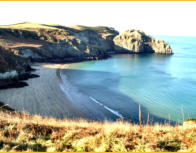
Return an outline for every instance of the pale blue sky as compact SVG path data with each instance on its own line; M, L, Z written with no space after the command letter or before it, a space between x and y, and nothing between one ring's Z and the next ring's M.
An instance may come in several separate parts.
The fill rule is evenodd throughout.
M196 36L196 23L195 19L196 11L196 2L0 2L0 12L1 16L0 25L12 24L20 22L30 21L33 22L51 24L74 25L78 24L92 26L101 25L114 27L116 29L121 32L126 30L130 28L142 30L149 34L154 35L175 35L192 36Z

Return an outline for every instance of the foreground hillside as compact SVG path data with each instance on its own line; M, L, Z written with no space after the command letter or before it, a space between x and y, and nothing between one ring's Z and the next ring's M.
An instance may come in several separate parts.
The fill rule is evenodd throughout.
M50 118L45 118L38 116L33 116L26 114L21 114L14 112L8 112L0 110L0 151L75 151L107 152L120 151L126 152L129 151L144 152L151 151L188 151L192 152L196 151L196 127L186 126L181 126L179 125L174 127L169 125L136 125L126 122L121 121L115 122L106 122L102 123L98 122L88 122L84 120L57 120Z

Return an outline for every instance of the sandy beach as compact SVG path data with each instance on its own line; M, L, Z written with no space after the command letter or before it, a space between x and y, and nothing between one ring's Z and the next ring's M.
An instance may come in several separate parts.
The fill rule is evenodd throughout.
M36 114L44 116L53 117L60 119L67 118L74 119L78 118L82 118L89 119L89 117L78 109L76 105L74 105L70 102L68 100L63 92L60 87L60 79L57 74L58 70L64 68L68 67L68 65L64 64L63 65L55 64L41 64L43 65L37 65L32 67L36 69L36 71L32 73L40 76L36 78L27 79L29 80L25 81L28 85L24 87L18 88L13 88L0 90L0 101L5 103L3 104L8 104L8 106L18 111L23 111L27 112L31 114Z
M115 120L119 118L119 116L115 114L112 110L106 108L105 106L101 105L95 100L91 97L85 95L79 91L71 84L70 84L69 80L65 79L65 75L61 75L61 71L66 69L70 66L67 64L36 64L32 67L37 70L31 73L39 77L33 78L28 79L28 80L21 82L27 84L18 88L9 88L0 90L0 102L2 102L6 105L15 110L21 112L26 112L31 114L35 114L48 117L53 117L59 119L76 119L80 118L90 120L102 121L107 120Z
M78 118L86 119L92 121L102 121L107 120L114 121L121 118L135 122L137 122L138 116L138 104L132 100L123 95L114 92L101 86L96 90L93 88L88 88L77 85L71 81L67 72L70 71L75 71L67 64L36 64L32 67L37 70L31 73L39 77L31 78L22 82L27 85L16 88L9 88L0 90L0 101L10 108L20 112L25 112L38 115L60 119L80 119ZM151 118L155 121L159 121L164 122L165 120L150 114ZM146 117L148 112L142 106L142 116ZM121 101L121 105L119 105L119 101Z

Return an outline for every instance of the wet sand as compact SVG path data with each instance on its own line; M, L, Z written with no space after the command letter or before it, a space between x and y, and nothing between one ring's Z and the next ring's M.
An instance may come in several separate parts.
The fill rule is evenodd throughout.
M36 71L32 73L36 74L40 76L36 78L29 79L25 81L28 85L24 87L18 88L14 88L4 89L0 90L0 101L12 108L18 111L24 111L31 114L36 114L49 117L54 117L59 119L68 118L72 119L81 118L90 119L89 115L87 115L81 111L80 110L77 106L71 103L67 98L63 92L60 87L61 81L58 74L59 69L65 68L69 66L67 65L59 65L53 64L48 65L44 64L46 65L37 65L32 67L36 69Z

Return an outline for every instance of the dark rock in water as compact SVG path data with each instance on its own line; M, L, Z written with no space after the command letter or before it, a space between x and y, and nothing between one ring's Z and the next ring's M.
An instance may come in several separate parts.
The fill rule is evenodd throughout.
M168 54L172 54L172 50L169 44L168 44L162 40L157 40L141 31L137 30L127 30L114 38L115 49L118 53L122 52L135 53L153 53Z

